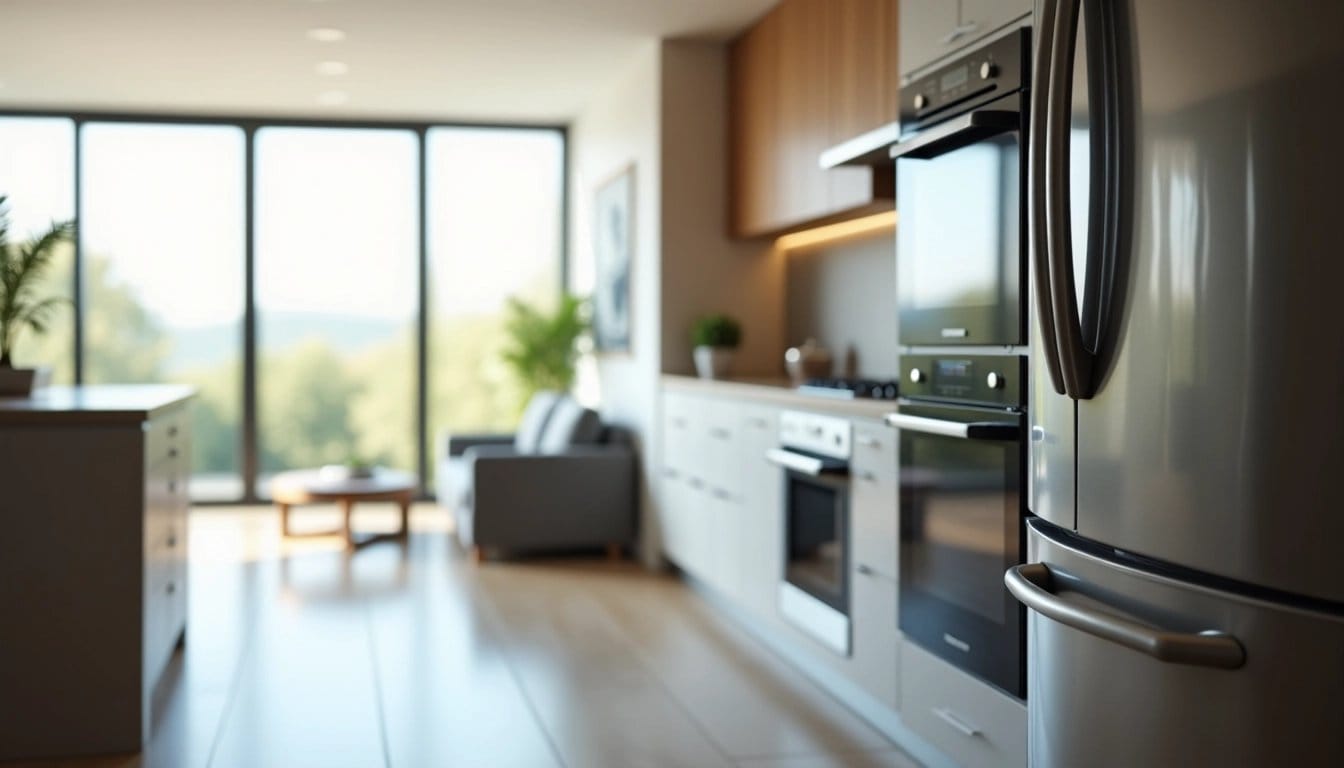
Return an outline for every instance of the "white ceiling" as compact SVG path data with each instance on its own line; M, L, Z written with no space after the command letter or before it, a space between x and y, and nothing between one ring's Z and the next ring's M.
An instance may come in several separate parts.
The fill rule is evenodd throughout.
M316 117L418 118L526 122L566 122L581 110L591 95L625 68L641 44L664 37L729 38L759 17L776 0L0 0L0 108L68 109ZM346 40L327 44L308 39L308 29L333 26L346 32ZM318 74L319 62L345 62L349 73L336 76ZM347 94L343 104L322 103L340 98L322 95L332 90Z

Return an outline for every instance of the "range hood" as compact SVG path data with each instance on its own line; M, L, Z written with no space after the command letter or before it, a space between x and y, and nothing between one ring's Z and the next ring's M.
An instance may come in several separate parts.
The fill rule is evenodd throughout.
M819 164L824 170L844 166L877 166L888 167L892 162L889 153L889 147L898 142L900 135L900 122L892 122L825 150L819 155Z

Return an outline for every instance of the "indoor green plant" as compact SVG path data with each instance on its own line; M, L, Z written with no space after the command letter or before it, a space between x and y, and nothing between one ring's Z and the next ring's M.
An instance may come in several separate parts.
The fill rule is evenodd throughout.
M586 300L566 294L550 312L514 298L509 298L505 328L509 341L502 358L516 375L523 391L524 401L540 390L568 391L574 382L578 352L578 340L588 329L589 323Z
M39 281L53 260L58 245L73 239L74 227L72 222L55 223L44 233L23 243L11 243L9 239L9 212L5 196L0 195L0 395L27 395L49 375L48 369L20 369L13 366L12 353L22 330L29 329L36 334L45 333L55 307L66 300L58 297L40 297L36 295Z
M723 314L711 314L697 318L692 328L693 356L697 372L701 378L725 378L730 374L735 350L740 343L742 335L741 326L734 318Z

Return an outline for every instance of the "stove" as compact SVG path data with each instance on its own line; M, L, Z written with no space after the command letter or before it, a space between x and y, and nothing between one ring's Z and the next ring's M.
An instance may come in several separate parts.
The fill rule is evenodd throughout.
M898 380L890 380L847 378L809 378L797 389L800 393L840 399L866 399L895 400L899 393Z

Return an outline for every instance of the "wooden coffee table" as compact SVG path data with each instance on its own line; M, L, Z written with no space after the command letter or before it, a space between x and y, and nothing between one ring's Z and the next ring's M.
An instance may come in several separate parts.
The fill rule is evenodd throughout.
M377 467L371 477L334 479L323 475L319 469L308 469L283 472L273 477L270 486L272 500L280 512L283 535L329 535L343 532L348 547L353 549L381 540L406 537L409 530L409 509L418 486L417 478L410 473ZM358 501L392 501L400 506L400 530L391 534L379 534L357 537L352 533L351 522L353 504ZM293 533L290 526L290 510L295 505L335 502L342 511L343 526L341 530L299 534Z

